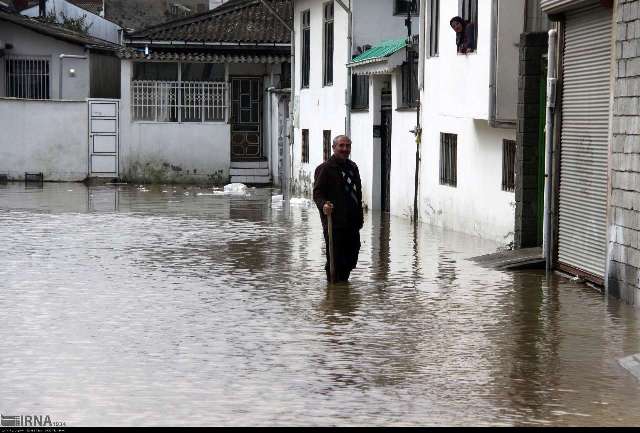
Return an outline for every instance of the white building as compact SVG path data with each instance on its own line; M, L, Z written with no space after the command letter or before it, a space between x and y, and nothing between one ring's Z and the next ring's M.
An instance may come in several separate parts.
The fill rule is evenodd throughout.
M290 31L262 3L246 0L227 3L207 13L175 20L133 33L127 37L122 60L122 88L120 128L120 175L123 179L153 182L239 182L253 184L279 183L288 112L290 65ZM286 20L291 11L289 1L268 0Z
M295 141L292 155L293 173L293 186L303 192L311 192L315 168L331 155L331 140L337 135L347 133L353 138L352 159L358 164L363 184L363 201L367 207L377 209L384 207L384 199L381 195L381 116L386 116L388 128L393 122L393 134L387 134L392 142L390 149L398 170L391 170L391 181L398 190L397 194L391 193L390 198L406 195L406 189L413 184L412 170L406 172L404 165L413 152L406 153L404 149L415 149L415 137L409 132L417 123L415 108L402 109L401 62L380 70L369 80L365 78L352 78L352 69L355 74L374 72L361 70L355 65L348 65L354 57L367 51L369 47L385 41L404 39L408 33L405 23L407 8L404 2L397 0L351 0L350 9L345 9L345 2L325 2L318 0L294 0L294 28L296 32L296 69L295 73L296 95ZM392 203L392 212L400 214L406 211L400 204ZM411 20L415 34L418 28L418 18ZM404 45L402 41L399 49L404 56ZM353 99L344 96L353 92ZM349 10L353 19L349 24Z
M120 47L105 41L13 13L0 7L0 132L0 172L10 179L23 179L26 173L42 173L45 180L72 181L83 181L99 165L105 163L115 169L117 165L115 157L118 139L103 128L109 124L117 130L113 118L119 92L119 60L115 53ZM109 99L113 116L104 116L92 123L87 112L99 112L98 107L91 107L92 98ZM93 147L93 132L90 128L102 130L96 137L99 147ZM112 151L106 152L105 146L110 139ZM92 149L100 150L94 159Z
M518 43L524 28L525 0L422 0L425 5L425 48L424 89L422 95L422 135L419 196L419 214L423 221L453 230L477 235L507 244L513 240L515 199L514 194L514 176L519 56ZM456 35L450 26L450 18L460 15L475 23L477 34L477 45L472 53L458 54L456 47Z

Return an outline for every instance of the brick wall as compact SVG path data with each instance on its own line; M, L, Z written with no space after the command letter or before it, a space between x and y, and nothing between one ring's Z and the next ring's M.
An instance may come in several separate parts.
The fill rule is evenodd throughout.
M640 302L640 0L619 0L615 16L616 20L615 35L615 75L613 114L613 136L611 162L611 223L609 245L609 266L607 276L607 290L613 295L618 296L631 303Z
M542 244L542 239L538 239L538 213L543 211L538 205L539 184L538 180L539 160L539 144L541 139L540 116L542 102L540 97L543 69L543 61L542 56L548 52L548 36L546 32L537 32L533 33L522 33L520 41L520 58L517 134L516 163L516 190L515 233L514 240L515 248L525 248L538 246Z

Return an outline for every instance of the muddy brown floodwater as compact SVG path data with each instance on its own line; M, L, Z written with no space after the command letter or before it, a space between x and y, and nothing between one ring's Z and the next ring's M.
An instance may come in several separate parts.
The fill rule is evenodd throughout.
M640 352L639 311L583 285L554 275L547 279L541 271L499 272L478 267L467 259L497 250L492 242L423 225L415 230L409 221L368 212L363 230L360 262L348 286L328 288L324 278L321 231L316 208L272 208L270 189L251 189L249 196L223 196L205 188L116 186L86 187L81 184L44 184L42 188L17 183L0 186L0 341L0 412L4 415L47 415L70 426L335 425L411 426L416 425L640 425L640 382L616 363L619 358Z

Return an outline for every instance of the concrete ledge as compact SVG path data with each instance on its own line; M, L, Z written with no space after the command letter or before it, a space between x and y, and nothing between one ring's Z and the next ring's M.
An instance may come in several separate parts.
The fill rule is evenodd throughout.
M640 381L640 354L636 354L631 356L620 359L618 361L621 366L627 370L632 374Z

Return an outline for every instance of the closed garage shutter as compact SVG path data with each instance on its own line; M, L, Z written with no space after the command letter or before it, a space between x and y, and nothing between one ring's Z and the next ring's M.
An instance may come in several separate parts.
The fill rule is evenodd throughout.
M560 161L558 260L561 266L583 273L601 283L605 273L607 234L608 154L611 78L612 11L599 5L567 14L565 24L565 41L563 65L562 122Z

